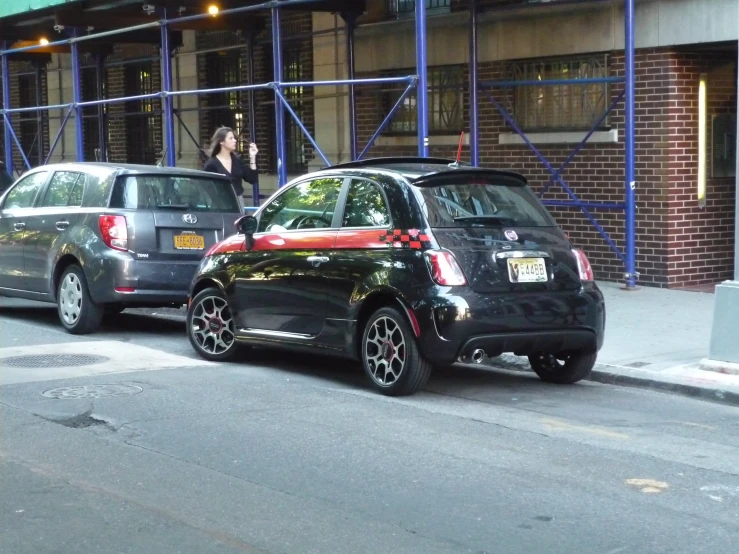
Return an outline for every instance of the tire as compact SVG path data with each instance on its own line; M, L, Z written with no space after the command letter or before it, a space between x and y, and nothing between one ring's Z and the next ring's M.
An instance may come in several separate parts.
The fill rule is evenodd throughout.
M100 326L104 311L103 306L94 303L90 297L88 285L82 268L75 264L67 267L64 271L57 287L57 307L59 318L63 326L69 333L77 335L88 334L97 330Z
M227 361L233 359L239 350L239 346L235 339L235 323L226 296L220 289L212 287L202 291L195 296L188 309L186 319L188 337L193 348L202 358L211 361Z
M431 372L432 366L421 354L415 337L405 317L396 308L384 307L373 313L367 321L362 335L361 352L361 359L366 374L375 389L387 396L400 396L413 394L426 384Z
M529 360L532 368L541 380L549 383L560 384L573 384L588 377L592 371L596 362L597 356L597 352L591 353L583 353L568 355L545 355L529 356Z

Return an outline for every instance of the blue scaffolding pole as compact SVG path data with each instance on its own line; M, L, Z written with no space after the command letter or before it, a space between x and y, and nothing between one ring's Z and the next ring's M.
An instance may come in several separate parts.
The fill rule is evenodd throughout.
M635 192L636 188L634 164L635 126L634 100L635 82L634 45L634 0L625 0L625 64L624 77L612 77L577 79L502 81L479 81L477 74L477 60L478 56L477 29L478 6L475 0L471 0L470 7L470 157L473 165L479 165L479 132L477 96L478 88L534 86L600 83L624 83L624 89L613 101L563 163L556 170L529 139L505 108L490 95L489 99L508 124L521 138L551 174L548 182L539 193L540 198L556 181L565 191L572 200L543 200L544 205L579 208L623 263L625 268L624 277L626 290L635 290L638 274L635 269ZM625 98L625 199L623 203L605 202L582 202L564 180L561 174L620 101ZM625 217L625 250L623 253L590 212L595 209L624 211Z
M416 52L418 83L417 84L417 102L418 118L417 122L418 132L418 152L420 157L427 157L429 144L428 119L427 53L426 48L426 1L415 1L415 8L416 38Z
M11 134L12 130L11 117L9 113L5 112L3 115L4 147L4 153L6 169L9 175L13 175L14 168L12 156L12 143ZM2 83L2 93L3 107L6 111L10 107L10 79L9 64L7 56L3 55L1 61ZM2 46L3 50L7 50L7 41L2 41Z

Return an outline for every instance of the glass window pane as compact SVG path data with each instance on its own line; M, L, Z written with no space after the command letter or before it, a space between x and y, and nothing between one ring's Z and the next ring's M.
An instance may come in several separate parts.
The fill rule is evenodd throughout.
M36 197L46 180L48 175L48 171L41 171L26 177L17 183L15 187L8 193L3 208L8 209L28 208L33 207Z
M288 230L301 229L330 228L343 179L331 178L325 178L307 181L292 187L277 197L265 208L260 216L258 232L276 232Z
M80 205L78 204L70 204L71 194L81 175L76 172L58 171L54 173L40 206L43 207L65 207L69 205ZM81 205L81 195L79 195L80 200Z
M368 181L362 180L354 180L349 187L342 226L347 227L370 227L381 226L385 227L390 225L390 219L387 207L382 193L378 186Z

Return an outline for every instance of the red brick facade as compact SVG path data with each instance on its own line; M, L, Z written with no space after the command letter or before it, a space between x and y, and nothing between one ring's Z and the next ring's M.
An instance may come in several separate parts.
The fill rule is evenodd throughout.
M710 117L719 113L734 113L736 109L736 55L694 54L662 49L643 49L636 53L636 147L635 168L636 190L636 264L640 285L679 287L713 283L730 277L733 264L734 178L708 179L706 208L697 206L697 136L698 74L708 72L709 146L711 133ZM611 126L619 130L619 142L587 144L561 174L579 200L589 202L624 202L624 108L621 102L611 115ZM536 191L547 183L550 173L526 145L499 145L499 134L512 132L485 93L480 93L480 161L483 166L507 168L523 173ZM580 209L551 207L551 211L576 245L585 249L599 279L619 281L623 279L624 265ZM358 97L358 132L360 145L364 146L384 116L378 88L363 87ZM622 253L625 247L624 212L598 209L589 211ZM575 145L542 145L537 148L556 170L565 161ZM481 63L478 74L482 80L504 79L506 63ZM416 147L376 147L368 155L417 154ZM623 53L619 52L610 57L610 75L624 75ZM545 199L569 200L567 193L558 184L546 192ZM456 154L456 146L431 147L430 155L452 156ZM505 106L506 91L493 89L491 96ZM610 88L611 99L615 99L624 87L619 84ZM464 121L468 121L468 110L465 106ZM466 147L463 155L469 159Z

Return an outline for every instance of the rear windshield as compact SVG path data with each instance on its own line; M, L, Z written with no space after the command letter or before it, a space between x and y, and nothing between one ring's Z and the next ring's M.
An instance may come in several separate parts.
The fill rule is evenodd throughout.
M201 212L239 212L240 210L236 197L230 182L211 178L158 175L132 175L119 177L114 187L110 204L111 208L150 210L181 210Z
M422 198L423 209L431 226L439 228L474 226L552 227L557 225L527 185L517 180L503 176L477 176L473 177L458 177L438 185L417 187Z

